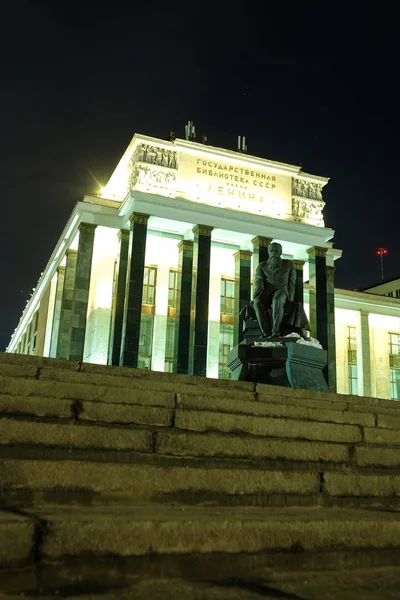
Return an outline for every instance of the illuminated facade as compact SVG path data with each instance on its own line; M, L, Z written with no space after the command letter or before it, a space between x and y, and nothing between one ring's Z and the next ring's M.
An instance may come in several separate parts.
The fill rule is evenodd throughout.
M329 179L304 173L300 167L266 160L185 140L166 141L139 135L135 135L106 186L95 196L87 196L76 205L13 335L6 351L91 362L224 378L228 377L226 362L229 349L241 340L238 312L251 298L252 275L259 262L266 259L268 244L273 240L282 244L285 257L293 259L297 270L296 300L304 301L314 335L329 352L329 387L342 392L385 397L397 397L397 351L399 347L400 299L334 289L334 262L342 253L333 247L333 231L325 226L323 218L323 189Z

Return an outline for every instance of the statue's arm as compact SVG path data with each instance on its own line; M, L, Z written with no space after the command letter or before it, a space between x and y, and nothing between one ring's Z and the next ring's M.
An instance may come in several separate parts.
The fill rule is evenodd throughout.
M261 295L264 291L264 280L265 282L264 274L260 266L261 265L259 265L256 270L255 276L254 287L254 292L253 297L256 298Z
M289 301L293 301L294 299L295 290L296 278L296 271L293 262L291 262L288 280L288 297Z

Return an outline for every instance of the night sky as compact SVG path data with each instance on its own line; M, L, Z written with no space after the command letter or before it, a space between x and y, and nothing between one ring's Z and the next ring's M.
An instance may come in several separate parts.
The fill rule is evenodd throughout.
M396 14L350 7L320 2L311 10L310 3L302 3L295 9L284 3L218 3L185 3L186 13L178 2L107 3L104 10L100 4L43 2L19 3L2 15L0 119L1 126L0 171L2 197L1 250L0 349L5 348L29 296L45 266L76 202L105 184L135 132L166 138L171 127L182 138L186 121L193 120L199 137L206 133L210 145L235 149L238 134L246 135L249 154L303 166L304 171L332 178L324 191L326 225L336 230L335 244L344 254L336 264L336 286L357 289L380 280L380 264L375 250L382 245L390 250L385 262L385 278L400 276L400 203L398 199L399 69L399 34Z

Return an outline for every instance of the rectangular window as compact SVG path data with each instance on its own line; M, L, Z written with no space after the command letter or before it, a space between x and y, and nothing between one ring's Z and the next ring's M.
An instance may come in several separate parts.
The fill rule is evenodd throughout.
M32 330L31 337L32 341L31 346L31 354L35 354L37 338L38 321L39 311L37 310L32 320Z
M177 308L178 284L178 271L174 269L170 269L169 275L169 279L168 302L168 308Z
M154 307L156 298L156 283L157 267L147 267L147 265L144 269L143 287L142 304Z
M225 278L221 278L221 315L234 315L234 300L235 284L234 280Z
M173 318L168 318L167 321L166 339L165 356L165 363L164 368L165 372L173 372L174 355L175 335L175 324L176 320Z
M154 317L151 315L142 315L141 320L140 330L139 347L138 364L138 368L146 369L151 370L151 356L152 352L153 332Z
M389 356L390 378L390 397L393 399L400 399L400 334L396 333L389 333Z
M29 355L31 354L31 342L32 324L32 320L27 327L26 338L26 354Z
M234 329L233 325L221 324L220 329L220 335L219 358L219 379L230 379L230 372L228 366L228 357L229 353L233 346Z
M358 394L358 383L357 360L357 344L356 327L352 326L347 326L347 346L348 368L348 393L353 395Z

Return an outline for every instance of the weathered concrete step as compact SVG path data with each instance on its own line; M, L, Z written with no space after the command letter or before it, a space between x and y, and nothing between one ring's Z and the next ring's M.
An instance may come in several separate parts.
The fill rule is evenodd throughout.
M151 431L143 429L130 427L106 426L74 422L44 422L2 417L0 421L0 445L35 445L51 447L62 447L72 449L118 450L149 453L153 452L153 436Z
M307 496L314 503L320 488L320 477L318 472L254 469L234 464L230 467L222 464L207 465L182 463L168 464L119 464L99 462L85 462L78 460L49 461L45 460L3 459L0 463L0 495L6 499L21 490L30 491L35 502L35 493L45 492L47 501L51 503L52 493L56 499L61 492L86 494L88 502L126 501L131 504L144 502L163 503L171 501L180 503L202 501L229 503L229 499L243 498L244 504L247 496L266 496L275 494L284 495Z
M181 505L209 503L216 505L259 505L282 504L286 502L290 505L347 504L353 505L356 498L365 504L372 503L399 506L400 490L400 474L381 471L342 471L326 470L322 473L303 469L279 469L279 465L268 468L252 468L248 460L244 463L234 462L228 464L223 462L205 463L198 461L164 461L162 457L153 457L152 461L137 463L117 463L76 460L45 460L4 458L0 464L0 496L3 502L20 498L32 505L42 502L64 502L79 496L81 502L97 504L124 503L131 504L148 502L155 504L176 503Z
M94 508L58 507L50 509L28 511L44 526L41 542L42 558L58 559L67 556L91 555L140 556L152 554L203 553L227 552L232 554L245 552L256 553L270 550L289 551L295 548L310 551L333 549L367 549L400 548L400 514L376 511L332 509L307 509L293 508L264 510L257 508L236 509L222 508L190 508L183 510L171 508L127 507L123 510L116 508Z
M193 456L214 457L268 459L277 460L315 462L350 463L350 453L351 449L349 445L336 443L267 438L257 437L250 435L233 435L218 433L202 433L171 431L157 431L155 439L155 452L165 455L182 456ZM391 466L395 466L394 457L391 457ZM398 456L398 463L400 466L400 456Z
M373 413L359 412L354 412L346 408L342 410L335 407L333 402L327 409L327 403L318 401L313 403L310 400L311 406L307 405L292 404L290 401L286 404L273 402L270 398L268 401L238 401L228 398L216 398L198 395L177 394L177 405L182 408L195 410L199 410L245 414L260 416L281 417L295 419L328 422L344 424L354 424L369 427L375 427L375 417Z
M49 449L66 448L71 452L78 449L103 451L108 450L134 452L181 457L211 457L225 459L231 458L292 461L342 463L350 464L352 450L349 445L335 443L304 441L292 439L280 439L257 437L247 434L235 435L212 433L185 433L169 429L165 431L129 426L104 425L70 420L55 422L3 417L0 420L0 450L7 446L19 448L17 456L24 457L24 449L30 446L45 447ZM395 466L393 453L390 466ZM163 411L168 409L159 408L154 411Z
M0 393L0 415L27 415L43 417L76 418L83 420L111 423L126 423L162 426L170 426L175 405L174 394L157 393L151 394L142 390L132 390L124 392L121 400L121 390L117 389L115 395L110 389L100 398L97 393L98 389L94 386L83 386L79 384L77 394L67 386L63 389L58 383L19 379L15 383L8 378L3 384L2 390L8 393ZM342 424L353 424L369 427L375 427L375 418L372 413L320 409L300 406L290 406L278 403L265 403L252 400L243 400L232 398L208 397L200 395L190 396L186 394L177 394L177 408L199 410L211 412L248 415ZM64 397L78 395L87 399Z
M174 426L179 429L202 432L217 431L228 433L239 432L260 436L293 438L324 441L341 442L354 444L362 442L362 431L360 426L344 424L329 423L316 421L312 423L304 420L298 420L283 418L273 418L226 413L188 410L176 411Z
M388 467L392 469L400 467L400 453L393 447L376 446L369 444L351 444L295 439L302 432L291 424L284 429L279 419L272 420L278 423L271 423L269 419L246 420L232 423L232 416L227 421L232 424L229 430L237 433L211 432L184 432L178 429L152 430L129 425L120 426L89 423L70 420L55 422L5 417L0 418L0 449L8 446L20 449L16 456L24 456L24 449L32 445L49 448L66 448L71 452L78 450L121 451L182 457L219 457L224 460L237 458L244 459L287 461L314 463L341 463L356 467ZM147 411L148 418L142 419L153 425L169 425L172 418L172 411L159 407L135 407L142 411ZM400 432L389 430L391 438L388 443L400 442ZM227 415L221 415L221 421L213 425L214 429L224 429L224 420ZM302 434L308 437L324 437L315 431ZM208 414L201 413L201 419L206 419ZM180 424L180 416L176 417L176 424ZM237 432L240 425L242 430L239 436ZM377 431L378 442L382 434ZM261 437L269 434L273 437Z
M385 414L399 415L400 408L395 401L346 395L287 388L247 382L217 380L143 370L72 362L47 358L0 353L0 377L50 380L73 384L91 384L101 387L110 386L114 388L119 387L130 389L155 390L167 392L172 391L183 394L204 395L204 389L208 395L225 397L229 395L238 399L242 395L243 399L251 397L256 393L259 401L322 408L337 410L349 410L355 412L373 412L385 410ZM105 390L98 390L99 394L103 394Z

